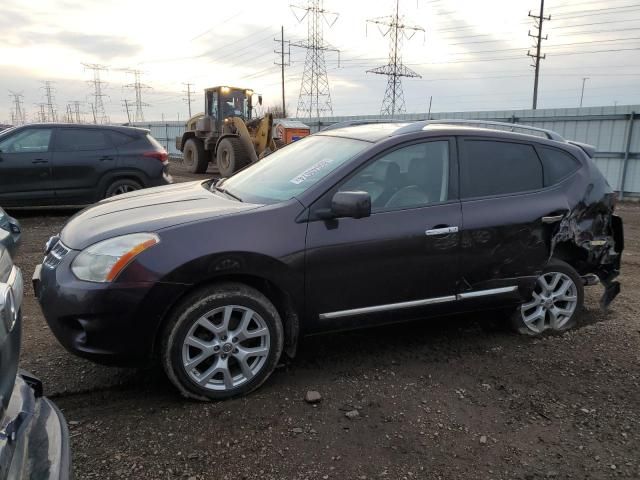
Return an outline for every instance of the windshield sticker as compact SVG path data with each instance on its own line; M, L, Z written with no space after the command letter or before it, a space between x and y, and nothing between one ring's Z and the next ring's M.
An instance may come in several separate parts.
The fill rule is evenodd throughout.
M317 162L313 165L289 181L294 184L298 185L313 177L334 161L334 159L325 158Z

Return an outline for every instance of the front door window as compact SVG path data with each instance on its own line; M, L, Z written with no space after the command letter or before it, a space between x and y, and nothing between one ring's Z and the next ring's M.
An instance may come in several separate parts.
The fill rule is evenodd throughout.
M0 142L0 152L9 153L43 153L48 151L52 130L47 128L43 128L39 129L31 129L22 131Z

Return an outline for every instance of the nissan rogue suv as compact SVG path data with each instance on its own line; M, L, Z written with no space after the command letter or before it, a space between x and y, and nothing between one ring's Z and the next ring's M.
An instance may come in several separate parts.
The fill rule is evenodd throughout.
M52 332L69 351L95 361L112 364L140 364L157 358L176 387L189 398L220 399L247 393L264 383L283 353L294 356L301 335L384 324L468 311L508 309L514 329L529 336L564 331L578 325L584 286L600 282L604 285L603 307L619 293L618 275L623 244L622 220L614 214L616 196L593 161L594 148L569 142L554 133L516 125L486 124L487 129L453 123L417 122L351 126L321 132L289 145L227 179L200 181L150 189L107 199L77 214L47 244L45 260L34 274L35 291Z

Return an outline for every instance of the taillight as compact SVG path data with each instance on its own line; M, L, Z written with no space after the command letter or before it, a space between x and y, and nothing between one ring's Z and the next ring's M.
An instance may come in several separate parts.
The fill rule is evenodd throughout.
M143 156L157 159L163 163L167 163L168 159L168 153L164 150L160 150L162 151L154 151L144 152Z

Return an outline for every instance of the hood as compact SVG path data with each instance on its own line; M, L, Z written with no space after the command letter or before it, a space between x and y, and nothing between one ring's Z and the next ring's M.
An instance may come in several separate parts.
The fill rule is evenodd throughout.
M147 189L116 196L100 202L78 213L69 220L61 234L61 241L71 249L80 250L101 240L125 234L143 232L153 232L180 224L217 217L258 208L260 205L241 202L210 192L202 181L197 181Z

